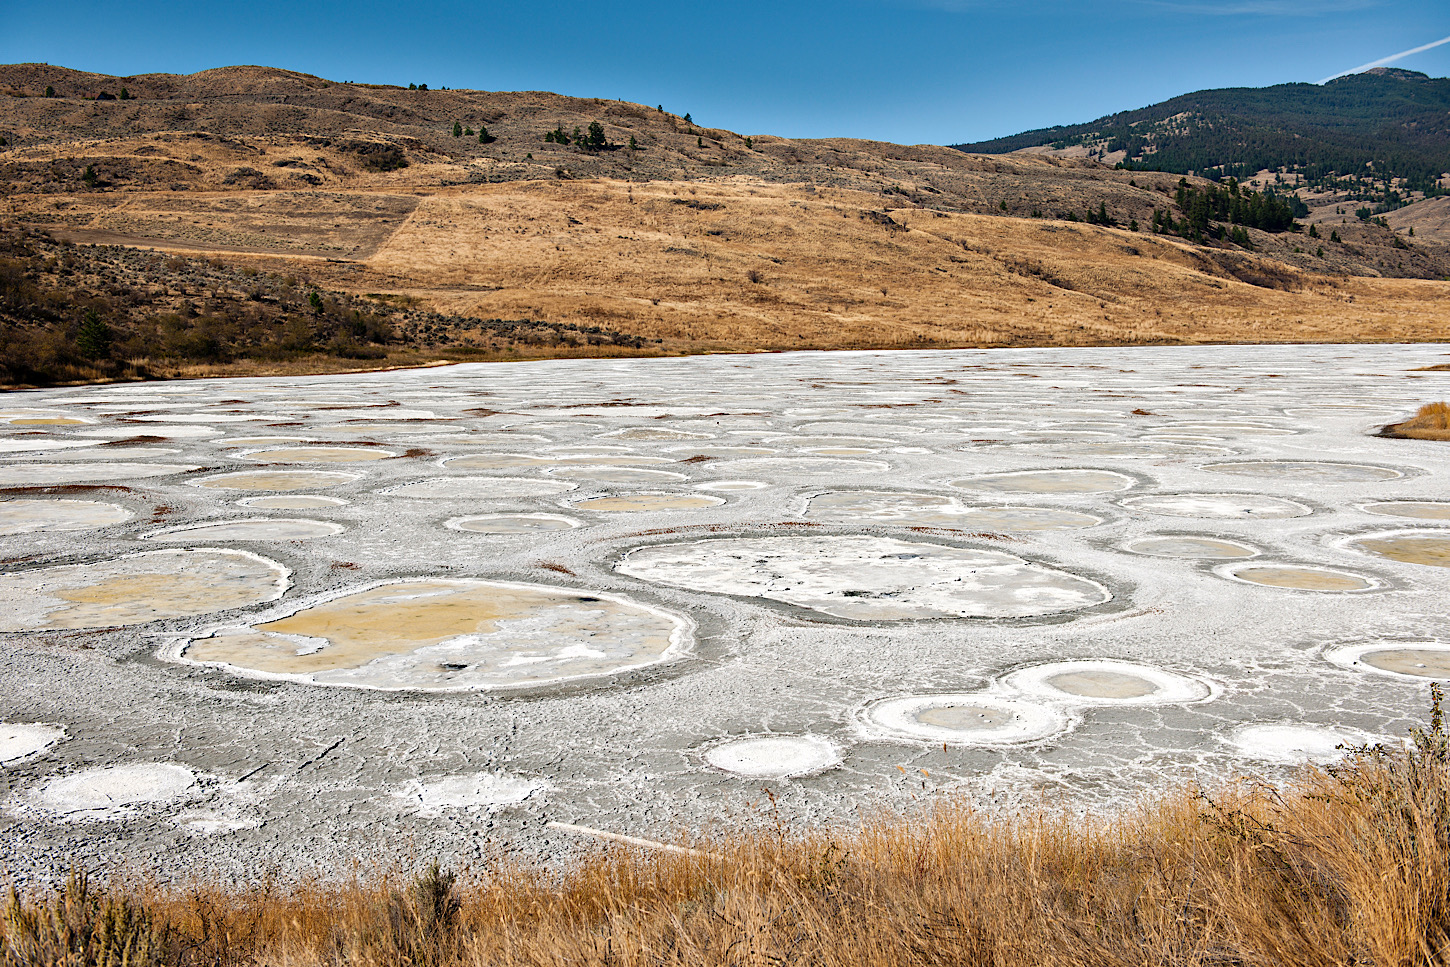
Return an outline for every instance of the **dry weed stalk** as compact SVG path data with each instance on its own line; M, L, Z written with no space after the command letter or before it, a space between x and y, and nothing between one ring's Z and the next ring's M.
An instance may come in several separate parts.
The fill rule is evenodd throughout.
M784 827L705 843L699 855L602 850L562 877L500 863L465 884L435 863L408 883L396 875L230 892L216 885L183 891L90 890L82 877L48 900L12 898L3 936L5 964L331 967L335 965L759 965L1102 965L1370 965L1396 967L1442 964L1450 957L1450 747L1435 686L1429 723L1405 747L1360 747L1330 771L1311 770L1287 788L1245 781L1213 796L1186 789L1105 821L1041 812L991 822L963 803L945 803L921 817L875 820L852 835L791 835Z

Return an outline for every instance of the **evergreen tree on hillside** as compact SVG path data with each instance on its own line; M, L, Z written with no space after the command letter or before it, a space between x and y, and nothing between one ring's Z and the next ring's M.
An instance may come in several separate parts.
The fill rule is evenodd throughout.
M84 357L91 360L99 360L109 357L112 343L112 333L106 322L100 318L95 309L91 308L86 311L77 333L75 344L77 352Z

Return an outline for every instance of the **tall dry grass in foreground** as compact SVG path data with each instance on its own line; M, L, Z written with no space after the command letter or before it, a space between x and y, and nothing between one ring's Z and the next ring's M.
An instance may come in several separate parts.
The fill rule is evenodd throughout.
M923 819L882 821L843 838L776 832L701 845L707 855L601 853L561 879L503 865L464 885L436 865L416 877L226 890L92 889L81 875L54 895L26 900L12 894L4 923L5 965L567 965L1015 965L1431 965L1450 957L1450 758L1436 686L1430 723L1404 748L1355 750L1344 765L1283 788L1245 783L1214 799L1187 790L1109 820L1075 820L1043 813L1005 822L989 822L963 805L945 805Z
M1411 419L1386 427L1386 435L1401 438L1431 440L1450 440L1450 402L1441 402L1424 404Z

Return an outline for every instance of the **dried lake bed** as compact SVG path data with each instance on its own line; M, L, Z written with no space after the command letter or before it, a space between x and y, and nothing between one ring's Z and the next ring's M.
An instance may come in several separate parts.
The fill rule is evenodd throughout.
M1373 430L1450 393L1444 346L1278 346L808 354L482 364L362 375L135 384L10 393L0 407L0 854L16 877L48 879L72 864L131 865L168 875L346 871L352 863L439 856L455 864L499 853L556 861L591 845L551 821L658 839L754 822L831 823L957 795L993 809L1040 801L1076 809L1110 808L1178 781L1212 783L1246 772L1280 777L1347 744L1398 738L1423 715L1429 681L1450 678L1450 452L1443 443L1375 438Z

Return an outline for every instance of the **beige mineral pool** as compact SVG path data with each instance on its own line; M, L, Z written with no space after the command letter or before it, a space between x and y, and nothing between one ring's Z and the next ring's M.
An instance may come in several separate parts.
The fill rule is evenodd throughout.
M131 511L116 504L84 500L60 499L23 499L0 500L0 536L46 532L64 532L83 531L125 522L134 516Z
M333 508L347 505L350 502L342 498L320 495L286 494L256 496L243 498L235 502L240 506L265 510L303 510Z
M188 617L259 604L279 598L288 586L289 571L278 563L245 551L208 548L146 551L92 564L66 565L0 573L0 632L89 629L131 625L172 618Z
M826 771L840 765L843 757L835 744L824 738L812 735L763 734L729 738L710 745L701 752L701 759L715 770L750 779L786 779L802 777Z
M379 494L420 499L493 500L550 497L576 490L578 485L569 481L510 477L440 477L422 480L380 490Z
M28 723L10 723L0 722L0 766L7 767L17 765L41 755L66 737L66 730L60 725Z
M906 527L911 526L953 528L961 526L967 509L953 498L931 494L883 491L834 491L814 495L807 500L804 516L828 519L844 523L857 522L871 522Z
M689 479L686 475L674 472L643 468L590 465L553 467L545 471L550 477L582 481L588 483L646 485L650 484L661 485L683 482Z
M1002 493L1060 494L1100 494L1126 490L1137 484L1134 478L1113 471L1078 469L1062 469L988 474L951 481L951 486L968 490Z
M1253 759L1280 764L1327 763L1343 758L1345 748L1358 744L1364 740L1357 733L1347 730L1292 724L1260 724L1240 727L1228 735L1228 742L1240 755Z
M1212 560L1231 560L1253 558L1261 552L1247 544L1220 538L1212 538L1187 535L1162 535L1136 540L1126 545L1125 549L1132 553L1149 556L1170 558Z
M1450 531L1418 531L1409 530L1388 532L1357 537L1345 542L1345 546L1379 558L1405 563L1436 567L1450 567Z
M1124 508L1164 516L1221 520L1250 519L1287 519L1309 515L1313 512L1309 507L1294 501L1265 495L1245 494L1200 494L1181 494L1147 495L1123 499L1120 503Z
M1054 707L980 694L949 693L930 695L912 695L878 701L867 706L859 715L865 733L872 737L925 743L964 746L1003 746L1040 741L1067 731L1073 724L1066 714Z
M1084 659L1046 663L1017 670L1004 677L1003 684L1033 697L1082 705L1127 705L1180 704L1204 701L1212 696L1213 691L1207 683L1196 678L1141 663L1106 659Z
M317 464L331 464L369 462L396 456L396 452L380 448L309 446L301 447L267 449L245 454L244 458L253 462L273 464L288 463Z
M1058 569L1036 564L1004 552L919 541L853 535L797 537L723 538L642 547L628 552L616 566L618 572L643 580L691 590L771 600L841 618L871 622L935 618L1015 618L1064 613L1110 601L1112 594L1098 583Z
M726 501L722 498L705 494L675 493L639 493L602 496L577 500L570 505L577 509L601 512L635 512L697 510L724 505Z
M301 470L259 470L233 472L210 476L194 482L196 486L209 489L287 492L326 488L360 480L362 475L341 471Z
M1408 680L1450 681L1450 643L1437 641L1397 642L1375 641L1342 646L1328 650L1325 654L1326 659L1341 667L1358 671L1368 671Z
M517 805L549 787L543 782L497 772L482 772L410 782L398 795L420 817L436 817L452 812L463 812L471 814L490 814L513 805Z
M1450 502L1434 501L1406 501L1369 502L1361 507L1366 512L1382 516L1388 516L1409 519L1450 521Z
M540 585L466 579L419 578L381 582L291 605L281 612L241 626L222 627L162 654L167 659L222 669L240 676L277 679L316 685L385 690L459 691L504 689L613 675L674 660L691 649L693 628L688 619L619 595Z
M562 515L534 513L530 514L492 514L457 517L445 521L445 526L455 530L481 534L504 535L543 533L569 530L581 526L581 521Z
M138 763L89 769L51 779L32 796L27 805L51 816L68 821L104 820L114 818L134 808L170 804L183 799L197 784L193 771L175 763Z
M298 518L252 518L189 525L161 530L144 535L144 539L169 543L181 543L223 541L304 541L341 534L345 529L341 524Z
M1224 474L1270 478L1283 478L1307 482L1330 484L1379 482L1404 477L1404 472L1392 468L1374 465L1313 461L1251 461L1209 464L1201 469Z
M1218 573L1235 580L1267 587L1318 592L1352 593L1374 590L1382 587L1382 583L1369 576L1341 570L1305 565L1266 563L1262 564L1221 566Z
M111 462L80 462L76 463L33 463L0 465L0 488L50 486L157 477L189 472L199 468L192 465Z

